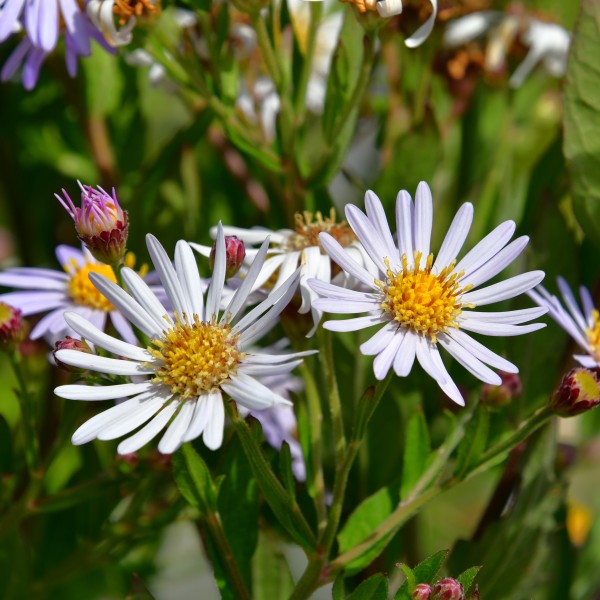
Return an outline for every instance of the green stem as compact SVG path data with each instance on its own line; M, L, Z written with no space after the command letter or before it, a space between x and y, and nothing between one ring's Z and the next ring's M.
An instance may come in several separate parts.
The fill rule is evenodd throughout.
M35 407L27 386L22 369L21 358L17 351L8 353L10 363L17 380L19 388L17 395L20 405L25 438L25 454L30 472L36 472L39 466L39 450L35 422Z
M323 469L322 444L322 424L323 418L322 414L321 401L314 377L305 360L300 367L305 385L309 422L309 431L312 474L314 491L314 501L317 514L318 528L319 535L324 530L327 518L325 500L325 487Z
M251 15L252 24L257 34L258 42L264 61L270 76L278 90L281 91L280 88L282 79L280 70L273 47L271 43L264 19L263 19L260 12L256 12Z

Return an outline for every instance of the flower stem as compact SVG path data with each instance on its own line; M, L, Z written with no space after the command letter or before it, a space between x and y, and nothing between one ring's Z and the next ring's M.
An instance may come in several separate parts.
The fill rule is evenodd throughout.
M251 16L252 24L257 34L258 41L264 61L270 76L279 91L281 82L281 72L269 36L264 19L262 17L260 12L254 12Z

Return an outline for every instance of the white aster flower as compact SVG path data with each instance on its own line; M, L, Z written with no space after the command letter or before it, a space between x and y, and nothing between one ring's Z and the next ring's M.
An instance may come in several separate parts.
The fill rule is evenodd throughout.
M328 232L361 267L377 274L377 268L357 239L355 234L345 221L340 222L336 221L335 209L331 209L330 216L325 218L318 212L314 215L310 213L296 214L296 226L294 230L284 229L273 231L261 228L246 229L227 226L223 228L227 236L235 236L246 244L254 245L263 243L269 238L273 246L269 249L269 255L260 274L253 285L253 291L261 288L278 290L295 270L300 266L300 290L302 301L299 312L303 314L311 311L314 326L307 336L314 335L323 313L312 303L319 297L306 282L311 278L328 283L332 281L337 284L352 287L361 284L355 278L349 277L335 266L319 241L320 232ZM211 248L193 243L189 244L203 256L209 256ZM253 259L260 250L246 247L246 262Z
M221 228L217 240L214 272L205 300L201 291L201 282L192 250L186 242L180 241L176 246L174 266L156 237L147 235L148 250L174 310L173 318L144 282L132 270L125 268L121 273L130 294L104 276L90 275L95 286L151 341L145 349L127 343L105 334L76 313L66 313L65 318L71 327L87 340L121 358L111 358L69 350L57 350L56 359L62 363L96 372L125 377L128 382L104 386L68 385L57 387L54 393L66 399L101 400L129 399L97 415L82 425L73 435L72 442L77 445L96 439L107 440L134 433L119 444L118 453L125 454L136 451L167 427L157 447L161 453L172 453L183 443L202 436L207 448L216 449L222 444L224 423L224 393L245 409L260 410L278 404L292 404L259 382L258 377L288 373L301 362L299 358L312 352L272 355L254 351L248 348L268 331L294 293L300 273L293 273L282 286L246 315L242 314L246 299L265 259L268 243L264 243L248 271L246 279L233 296L219 319L219 310L225 275L225 245Z
M545 327L543 323L523 324L547 312L545 307L502 312L480 312L473 308L509 299L528 291L543 279L544 273L540 271L528 272L477 290L479 286L497 275L522 252L528 241L526 235L508 243L516 228L512 220L502 223L475 246L457 264L456 259L468 234L473 219L473 206L466 202L457 212L436 258L429 252L433 215L431 191L425 182L418 185L415 203L404 189L397 195L396 212L398 244L394 242L381 202L373 192L366 193L366 215L354 205L346 206L346 218L380 272L376 278L355 261L331 235L321 233L321 244L334 261L368 288L367 292L350 290L312 279L308 284L323 297L313 303L317 309L336 314L369 313L362 317L324 322L324 327L334 331L353 331L377 325L384 325L360 348L364 355L376 355L373 366L376 377L382 380L392 367L398 376L408 375L416 358L423 368L452 400L464 406L463 397L444 366L438 348L439 344L471 373L486 383L500 385L502 379L486 365L511 373L519 372L517 367L472 338L466 331L493 336L509 336L527 333Z
M528 292L529 296L539 305L547 308L550 316L572 337L588 355L573 355L574 359L584 367L589 368L600 367L600 312L595 308L592 296L588 289L583 286L579 287L582 311L569 285L563 278L559 276L557 283L565 304L568 310L565 309L558 298L550 293L542 286Z

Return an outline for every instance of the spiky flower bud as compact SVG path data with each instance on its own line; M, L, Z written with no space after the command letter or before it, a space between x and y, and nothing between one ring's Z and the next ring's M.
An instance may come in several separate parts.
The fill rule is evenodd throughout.
M456 580L452 578L444 578L437 582L433 587L432 594L429 600L464 600L465 596L463 586Z
M238 272L242 265L246 254L244 242L235 236L225 236L226 262L226 278L228 279L232 277ZM214 265L216 249L216 241L212 247L209 260L211 271L214 270Z
M552 408L557 415L564 417L569 417L577 415L590 409L600 404L600 369L575 368L568 372L563 378L552 399Z
M106 264L113 265L119 262L125 254L128 234L128 218L127 211L123 211L118 202L114 187L111 195L100 187L96 190L90 186L79 183L81 191L81 207L76 207L65 190L63 189L64 198L55 193L56 197L74 220L78 237L89 250L96 259Z
M68 365L57 359L56 355L57 351L66 349L78 351L91 354L92 352L91 348L85 341L67 336L66 336L64 340L55 341L55 347L52 353L57 366L66 371L75 373L78 372L82 372L82 369Z
M412 598L416 600L428 600L432 593L432 587L425 583L419 583L415 588L412 594Z
M26 326L21 317L21 311L7 304L0 302L0 349L9 352L14 351L23 340L26 333Z
M501 385L497 386L489 384L485 384L482 389L481 396L482 402L491 407L498 408L509 404L511 400L519 396L522 390L521 380L517 374L502 372L498 372L502 380Z

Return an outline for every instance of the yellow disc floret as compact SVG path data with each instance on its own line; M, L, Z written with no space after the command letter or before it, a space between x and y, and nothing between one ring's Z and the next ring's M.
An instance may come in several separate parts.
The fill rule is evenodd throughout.
M355 234L346 221L336 222L336 216L335 209L331 208L329 217L323 217L321 212L311 213L307 211L295 214L295 233L287 240L287 246L289 250L302 250L309 247L315 246L320 247L319 234L324 231L329 234L344 247L349 245L357 239ZM325 254L324 250L321 247L321 253Z
M154 381L169 387L171 392L184 399L194 398L217 388L237 372L237 367L244 354L237 350L237 335L233 334L229 326L203 322L195 315L192 323L185 317L181 319L177 314L175 323L162 339L153 340L147 350L163 363L156 371Z
M389 262L386 258L386 282L377 282L384 295L381 307L396 321L403 327L409 328L417 333L429 336L433 343L437 341L437 335L449 329L458 327L457 320L465 304L460 302L460 296L473 286L461 287L458 281L462 273L452 273L455 263L451 263L437 274L432 273L433 255L429 255L423 268L419 268L421 252L415 252L415 266L409 267L406 255L401 256L402 269L395 272L390 267Z
M74 303L83 305L109 312L115 309L110 301L103 296L95 287L89 278L89 273L99 273L117 284L117 279L113 270L110 266L98 263L86 262L80 267L73 258L64 268L70 276L67 286L68 294Z
M600 314L598 310L592 310L592 316L593 322L591 327L586 330L586 337L593 355L596 360L600 360Z

